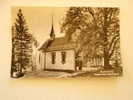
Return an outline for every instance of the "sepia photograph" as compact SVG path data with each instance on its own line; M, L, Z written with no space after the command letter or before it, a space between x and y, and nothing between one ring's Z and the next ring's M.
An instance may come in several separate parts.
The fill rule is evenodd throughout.
M71 78L84 77L88 78L95 77L119 77L123 75L123 69L121 57L120 40L120 9L116 7L23 7L11 7L11 18L12 50L11 65L10 76L13 78L45 78L49 77L56 78Z

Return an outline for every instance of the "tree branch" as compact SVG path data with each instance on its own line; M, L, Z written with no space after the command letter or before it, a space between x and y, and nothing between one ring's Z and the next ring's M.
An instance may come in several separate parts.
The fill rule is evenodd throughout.
M96 27L97 27L97 23L94 12L92 8L88 8L88 10L94 21Z
M115 50L116 45L119 40L119 38L116 38L116 40L114 42L113 48L110 53L109 56L109 58L112 56Z
M113 37L109 46L109 49L110 51L113 45L113 43L114 43L116 38L119 38L119 34L118 34Z

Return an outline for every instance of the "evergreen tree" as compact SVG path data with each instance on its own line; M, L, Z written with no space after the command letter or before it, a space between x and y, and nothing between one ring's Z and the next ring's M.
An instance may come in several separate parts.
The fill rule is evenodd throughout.
M12 52L12 66L15 66L15 70L20 71L18 72L22 73L22 70L28 68L29 66L30 68L32 64L31 60L32 46L32 35L28 32L28 28L26 24L26 21L22 13L22 11L23 10L19 9L17 15L16 21L14 27L15 36L13 36L12 43L13 43L12 47L13 45Z

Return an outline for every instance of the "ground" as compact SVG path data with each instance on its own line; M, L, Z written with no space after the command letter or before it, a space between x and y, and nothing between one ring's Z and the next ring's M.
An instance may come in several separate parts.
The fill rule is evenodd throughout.
M23 78L50 78L48 77L53 78L63 78L78 77L87 77L94 76L92 77L96 76L100 77L98 76L108 76L106 77L111 76L120 76L119 73L115 73L112 71L104 71L100 72L96 73L98 72L83 71L74 71L76 72L72 71L74 72L66 71L42 71L44 70L41 71L29 72L25 74Z
M46 76L46 78L50 77L55 78L60 78L73 77L81 76L85 74L90 74L89 72L81 71L74 72L60 71L37 71L35 72L30 72L25 74L24 77L25 78L45 78ZM87 76L88 76L89 75L87 75Z

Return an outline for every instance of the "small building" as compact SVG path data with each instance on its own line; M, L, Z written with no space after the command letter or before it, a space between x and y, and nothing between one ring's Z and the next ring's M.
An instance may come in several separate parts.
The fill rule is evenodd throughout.
M56 37L55 33L54 32L53 24L52 22L52 26L50 34L50 38L47 40L42 44L38 47L36 49L36 47L32 50L34 51L33 62L36 67L35 69L38 70L70 70L74 71L81 70L87 70L85 71L93 70L95 68L96 70L102 66L103 66L103 59L96 58L94 57L86 59L83 58L84 54L84 52L83 51L77 54L75 48L77 47L72 35L72 40L68 41L68 40L65 36L63 37Z
M44 60L44 64L42 61L43 65L41 66L44 66L44 69L63 70L75 70L75 56L74 43L67 43L64 37L59 37L61 38L54 38L54 40L48 40L39 50L43 51L41 52L43 53L39 56L42 56L39 58L42 58L43 56Z
M44 70L76 70L75 65L75 43L71 41L67 41L66 37L55 37L53 26L52 24L51 34L50 32L50 38L43 44L42 45L39 49L40 53L39 61L41 65Z

